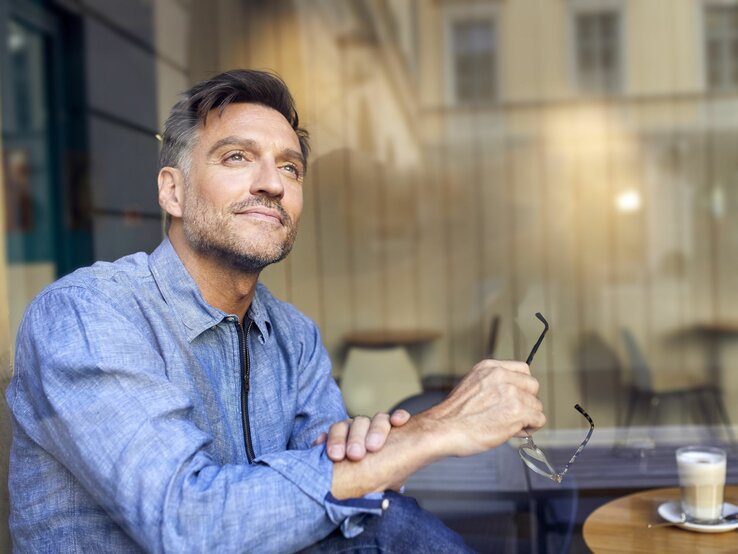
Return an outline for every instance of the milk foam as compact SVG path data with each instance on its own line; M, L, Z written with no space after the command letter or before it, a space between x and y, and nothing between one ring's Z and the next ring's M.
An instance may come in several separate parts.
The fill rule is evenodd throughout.
M677 460L681 486L692 485L704 485L720 483L724 483L726 470L726 462L725 457L717 453L707 452L690 451L681 453Z

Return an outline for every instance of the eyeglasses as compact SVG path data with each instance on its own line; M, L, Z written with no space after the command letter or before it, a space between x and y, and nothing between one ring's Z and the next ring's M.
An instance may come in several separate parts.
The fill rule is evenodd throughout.
M523 462L533 471L560 484L564 476L589 441L594 429L594 424L591 418L578 403L574 407L579 412L589 421L590 428L585 438L576 450L570 460L566 464L561 472L557 472L549 461L546 455L534 442L528 431L524 429L526 436L525 441L519 448L518 452ZM549 328L548 323L542 314L539 312L534 315L544 324L544 329L532 349L526 361L527 364L530 365Z

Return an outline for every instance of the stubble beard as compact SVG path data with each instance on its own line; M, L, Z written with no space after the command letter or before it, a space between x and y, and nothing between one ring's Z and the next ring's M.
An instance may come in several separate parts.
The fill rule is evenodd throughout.
M290 253L297 235L297 226L278 200L267 197L253 197L245 201L227 206L222 212L207 203L190 187L192 194L190 201L186 203L183 215L183 229L185 237L195 251L210 258L215 259L236 270L248 273L258 273L268 265L281 261ZM241 237L237 231L237 214L247 207L261 206L278 211L288 232L284 240L271 239L263 240L256 231L253 236ZM254 220L253 225L262 226L266 229L274 224Z

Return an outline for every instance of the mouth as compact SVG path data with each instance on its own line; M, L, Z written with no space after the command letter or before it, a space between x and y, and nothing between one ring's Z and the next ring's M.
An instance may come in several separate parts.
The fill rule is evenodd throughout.
M268 222L275 224L282 225L284 224L283 218L278 211L263 207L255 207L242 211L238 212L237 215Z

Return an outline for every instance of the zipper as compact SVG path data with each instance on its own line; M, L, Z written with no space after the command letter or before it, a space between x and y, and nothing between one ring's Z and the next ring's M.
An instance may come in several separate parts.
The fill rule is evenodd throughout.
M250 359L248 347L248 339L253 320L249 319L245 334L241 324L237 318L233 318L236 326L241 350L240 354L241 362L241 401L242 423L244 442L248 463L251 464L255 457L251 437L248 410L248 397L250 385Z

